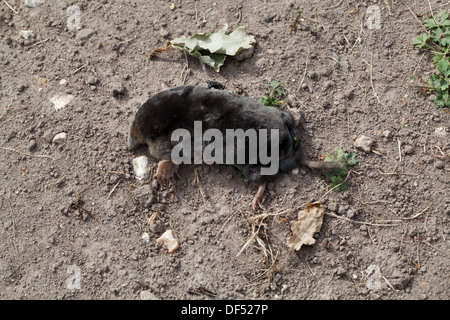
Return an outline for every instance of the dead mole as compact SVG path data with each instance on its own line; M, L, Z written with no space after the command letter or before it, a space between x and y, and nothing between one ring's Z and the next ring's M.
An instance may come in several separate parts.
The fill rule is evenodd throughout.
M159 182L166 182L176 173L180 161L174 160L174 147L180 149L179 137L174 138L175 132L183 132L195 137L187 143L183 138L184 147L179 154L185 160L193 157L189 150L196 149L195 141L200 141L202 148L206 143L205 139L198 140L195 135L213 132L214 140L210 137L209 141L215 142L215 147L211 154L217 163L230 164L234 166L248 179L259 183L259 188L252 202L253 211L258 209L267 182L274 178L281 172L288 172L302 165L313 169L327 171L339 168L342 164L335 162L318 162L305 159L302 152L297 126L300 120L295 118L290 112L281 110L277 107L265 106L248 97L235 95L221 88L186 85L159 92L146 101L138 110L129 130L128 145L130 149L143 144L148 145L150 155L159 161L156 175ZM220 135L227 138L232 131L244 134L239 142L239 135L233 136L232 141L225 139L221 140Z

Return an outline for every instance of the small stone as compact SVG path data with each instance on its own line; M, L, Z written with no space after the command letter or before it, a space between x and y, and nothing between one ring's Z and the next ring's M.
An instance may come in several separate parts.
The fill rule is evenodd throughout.
M120 83L115 83L114 85L113 83L112 95L114 98L119 100L125 98L127 95L127 89Z
M357 211L353 209L349 209L347 212L347 215L346 216L351 219L355 217L357 215Z
M149 290L145 290L140 292L140 300L158 300L160 299Z
M157 221L154 221L150 223L149 230L155 234L161 234L163 232L164 228L163 224L161 222Z
M79 31L76 36L76 40L80 41L84 41L89 39L95 32L93 29L84 29L80 31Z
M28 146L28 150L31 151L32 151L36 148L37 144L35 139L31 139L29 142Z
M35 6L40 4L44 2L46 0L25 0L25 6L30 7L35 7Z
M17 88L19 89L17 89L19 93L24 92L28 87L28 85L22 84Z
M57 134L56 134L53 139L52 142L53 143L57 144L62 142L66 140L67 136L68 135L64 132L62 132Z
M163 38L169 38L170 34L168 30L165 28L161 28L159 31L159 35Z
M369 153L372 151L372 147L374 143L374 140L366 136L362 135L355 140L354 145L355 147L364 151L364 152Z
M342 267L338 267L336 270L336 275L341 277L342 275L343 277L346 273L346 269Z
M405 145L404 148L405 154L412 154L414 153L414 149L413 147L409 145Z
M251 47L251 48L244 50L241 51L237 53L234 57L235 60L237 61L241 61L246 60L251 58L254 52L254 46Z
M87 80L87 84L94 86L98 83L98 79L93 76L90 76Z
M437 129L436 127L434 134L435 132L435 135L443 137L444 135L445 137L447 133L446 132L446 128L444 127L438 127Z
M54 137L54 134L52 129L48 129L50 130L46 130L42 136L42 137L47 143L51 143Z
M147 244L150 240L149 234L146 232L144 232L141 237Z
M439 160L435 162L435 168L440 169L444 169L445 165L443 161Z
M34 38L35 36L34 32L31 30L22 30L21 32L20 30L20 35L25 39L27 40L30 39Z
M153 189L149 184L145 184L145 185L138 187L134 192L134 196L136 200L137 201L145 208L149 207L153 204L155 199L153 195Z
M132 162L133 164L133 170L135 174L136 179L141 180L148 177L148 158L145 156L139 156L141 157L134 158Z
M327 206L330 211L337 212L338 210L338 204L333 202L332 202L327 205L329 206Z
M59 82L60 85L66 85L67 84L67 80L65 79L61 79Z
M272 22L276 16L276 14L272 13L267 13L264 19L265 22L268 23Z
M74 97L74 96L69 94L65 95L61 94L57 94L53 96L52 97L50 100L54 105L55 110L59 110L63 108L71 102L73 101Z
M431 289L431 284L428 282L424 281L420 283L419 282L419 286L422 291L426 293Z
M392 132L388 130L384 130L386 131L382 131L384 132L382 133L385 138L391 138L392 136Z
M173 230L167 230L163 235L156 240L157 244L161 245L170 253L172 253L176 251L179 247L179 242L174 233Z

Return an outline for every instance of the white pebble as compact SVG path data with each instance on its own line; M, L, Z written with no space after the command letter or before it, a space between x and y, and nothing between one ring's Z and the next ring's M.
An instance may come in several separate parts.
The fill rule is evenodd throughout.
M148 243L150 240L149 234L146 232L145 231L142 235L142 239L146 242Z
M62 132L57 134L56 134L53 139L52 142L54 143L58 143L63 141L66 140L67 136L68 135L64 132Z
M179 247L179 242L177 238L176 238L173 230L167 230L167 231L163 233L163 235L156 240L157 244L161 245L170 253L172 253L176 251Z
M35 7L35 6L45 2L45 0L25 0L25 5L28 7Z
M133 168L135 175L136 179L141 180L148 177L148 158L145 156L139 156L141 157L134 158L132 162L133 164Z
M29 39L34 37L34 32L30 30L22 30L21 32L20 30L20 35L25 39Z
M435 135L440 136L446 136L446 128L444 127L439 127L435 129Z
M371 152L373 144L374 144L374 140L366 136L362 135L355 140L354 145L355 147L364 151L367 153Z
M55 110L59 110L63 108L68 104L74 99L74 96L69 94L65 95L59 94L55 94L50 100L54 105Z

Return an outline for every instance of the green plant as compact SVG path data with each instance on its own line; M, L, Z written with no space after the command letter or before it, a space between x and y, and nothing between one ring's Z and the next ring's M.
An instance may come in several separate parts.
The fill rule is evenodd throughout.
M449 13L441 12L436 14L433 18L425 20L424 23L425 27L430 31L427 33L419 35L412 40L412 44L418 48L423 49L427 49L435 54L433 62L439 74L432 74L428 80L428 89L436 94L435 106L438 108L446 107L450 107L450 64L449 60L450 46L450 24Z
M339 148L335 153L331 155L327 153L324 160L326 162L340 162L344 164L341 168L331 171L324 173L330 179L332 183L330 188L336 191L346 190L348 187L348 183L346 180L346 175L348 175L347 167L353 166L359 163L359 159L357 159L355 152L345 152Z
M263 96L257 101L260 103L267 106L276 106L277 104L284 103L278 99L281 98L285 96L285 92L283 88L280 83L280 82L276 81L272 81L268 84L271 86L271 90L269 96Z

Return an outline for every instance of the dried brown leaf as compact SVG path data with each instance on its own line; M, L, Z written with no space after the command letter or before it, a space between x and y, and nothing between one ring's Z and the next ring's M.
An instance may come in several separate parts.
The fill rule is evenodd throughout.
M313 203L307 203L306 208L298 213L298 221L291 221L291 229L293 234L287 241L288 247L298 250L304 245L313 245L316 241L313 237L315 233L320 231L323 221L324 209L318 201Z

